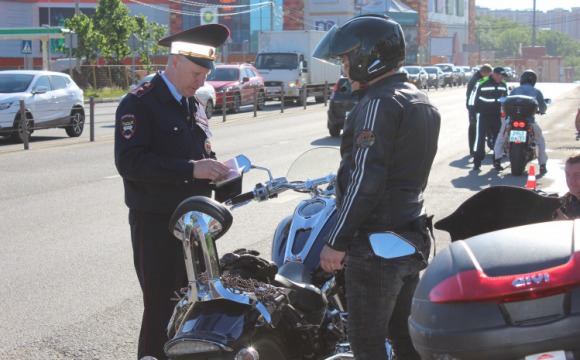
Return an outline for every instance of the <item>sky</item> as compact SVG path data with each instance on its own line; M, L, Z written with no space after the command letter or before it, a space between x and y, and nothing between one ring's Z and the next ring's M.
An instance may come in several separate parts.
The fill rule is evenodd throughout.
M534 0L476 0L476 6L484 7L492 9L505 9L520 10L533 9ZM561 8L569 10L573 7L580 7L580 0L536 0L536 11L545 11L557 8Z

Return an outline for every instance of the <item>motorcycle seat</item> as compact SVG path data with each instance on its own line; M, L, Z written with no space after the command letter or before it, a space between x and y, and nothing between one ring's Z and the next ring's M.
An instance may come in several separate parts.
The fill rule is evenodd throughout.
M295 291L296 295L291 303L295 307L300 310L307 313L325 311L327 304L327 299L320 289L310 284L310 276L302 263L295 262L291 262L283 265L275 276L273 285L290 289ZM304 276L304 271L308 275Z

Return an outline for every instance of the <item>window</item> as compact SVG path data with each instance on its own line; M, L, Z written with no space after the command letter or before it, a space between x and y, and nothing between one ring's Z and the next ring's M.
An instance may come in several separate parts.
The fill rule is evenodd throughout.
M457 0L446 0L447 2L447 9L446 14L449 15L455 15L455 5Z
M49 92L51 90L51 86L50 81L48 76L42 76L40 77L39 77L34 86L34 90L41 86L42 86L46 87Z
M53 76L51 77L53 86L55 90L61 89L65 89L67 86L67 84L64 77L62 76Z
M464 0L457 0L456 5L457 12L457 16L463 17L464 16L464 12L465 4Z

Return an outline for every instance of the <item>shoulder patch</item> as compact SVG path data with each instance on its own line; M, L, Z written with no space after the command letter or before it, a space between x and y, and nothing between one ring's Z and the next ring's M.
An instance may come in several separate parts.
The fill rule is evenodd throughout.
M138 97L140 97L144 95L153 89L154 85L150 82L146 82L132 91L130 92L133 94Z
M361 148L370 148L375 142L375 136L374 134L371 130L365 129L361 131L357 137L356 142L357 146Z
M129 139L135 134L137 125L136 119L134 115L132 114L127 114L123 116L122 116L120 120L120 129L121 134L125 139Z

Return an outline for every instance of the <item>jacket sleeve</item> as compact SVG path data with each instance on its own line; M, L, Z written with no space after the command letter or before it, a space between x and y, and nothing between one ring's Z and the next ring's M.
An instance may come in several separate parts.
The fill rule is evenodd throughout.
M177 138L162 138L159 129L155 128L153 116L148 108L144 106L136 98L129 94L121 103L117 109L116 116L115 147L114 151L115 159L115 164L119 173L123 178L134 181L162 183L183 183L193 180L193 164L183 156L174 156L170 149L179 144L171 144L168 139L178 143Z
M478 100L480 89L480 81L478 81L474 86L468 98L468 107L476 112L478 112Z
M537 90L537 93L536 98L538 102L539 107L538 108L538 112L541 114L545 114L545 113L547 109L547 105L545 101L544 97L541 91Z
M396 101L383 99L371 99L357 118L353 142L353 163L350 167L352 171L338 212L337 221L327 239L328 246L339 251L344 251L356 232L370 215L384 192L388 176L388 165L392 158L394 150L394 142L400 122L401 107Z

